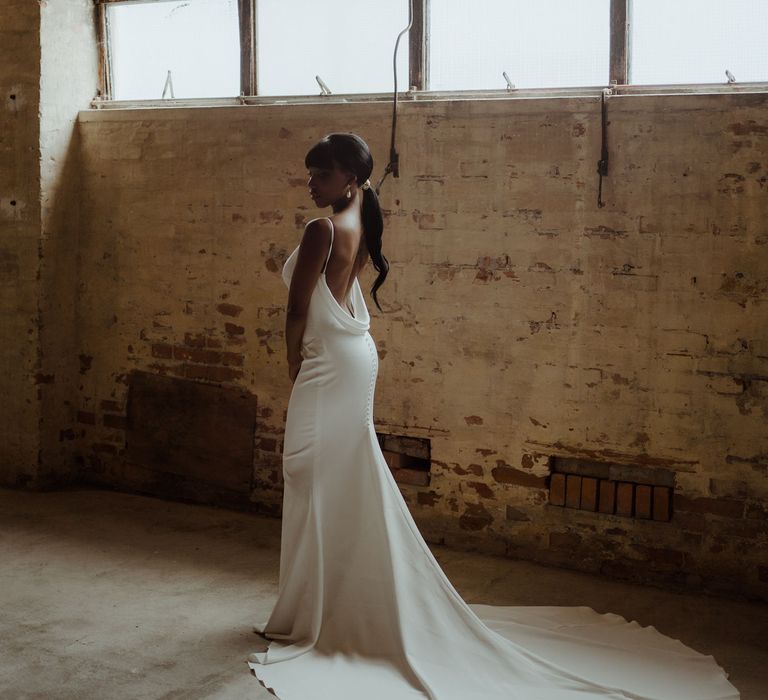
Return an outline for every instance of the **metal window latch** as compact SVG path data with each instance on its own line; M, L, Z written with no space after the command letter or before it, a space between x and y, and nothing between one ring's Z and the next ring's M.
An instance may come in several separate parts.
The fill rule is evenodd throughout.
M514 84L511 81L506 71L503 71L503 77L504 77L507 84L507 91L512 91L516 89Z
M736 82L735 76L727 69L726 68L725 73L727 77L727 84L731 84Z
M174 100L174 94L172 82L171 70L167 70L167 76L166 81L162 92L162 96L163 100L166 96L166 92L170 91L170 98Z
M316 75L315 78L319 85L321 89L320 95L331 95L332 93L328 87L320 77L319 75Z

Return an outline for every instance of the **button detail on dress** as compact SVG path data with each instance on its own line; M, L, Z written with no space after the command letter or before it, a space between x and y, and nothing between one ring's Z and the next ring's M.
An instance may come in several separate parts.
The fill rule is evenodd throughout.
M373 340L367 331L364 336L371 355L370 370L370 379L369 388L364 419L364 425L367 426L373 422L373 397L378 365L378 357Z

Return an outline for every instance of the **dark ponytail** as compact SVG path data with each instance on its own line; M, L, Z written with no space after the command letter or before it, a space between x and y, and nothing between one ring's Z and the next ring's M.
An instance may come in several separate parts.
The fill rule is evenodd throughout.
M352 133L331 133L319 141L305 156L305 166L332 169L336 167L355 173L358 188L370 177L373 169L373 159L366 143L360 136ZM378 308L382 310L377 298L377 291L386 279L389 269L389 262L382 252L383 219L378 197L372 183L369 188L363 189L362 218L365 245L374 267L378 274L371 289L371 295Z
M371 289L371 294L377 306L381 312L376 293L388 275L389 264L387 259L382 252L383 219L378 197L372 183L369 188L363 190L363 199L362 214L366 245L375 270L377 271L378 275Z

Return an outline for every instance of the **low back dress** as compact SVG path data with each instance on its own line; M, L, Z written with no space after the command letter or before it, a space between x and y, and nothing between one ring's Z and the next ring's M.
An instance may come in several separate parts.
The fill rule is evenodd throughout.
M612 613L600 614L588 607L467 605L448 579L419 532L379 446L372 416L379 361L375 343L369 332L370 316L357 277L342 307L327 285L326 268L333 250L333 222L331 218L331 242L323 269L312 293L302 345L303 360L289 396L283 455L284 491L278 597L268 620L253 627L270 641L267 650L250 654L247 664L262 685L284 700L737 700L740 696L712 655L704 655L667 636ZM282 278L289 288L299 246L283 266Z

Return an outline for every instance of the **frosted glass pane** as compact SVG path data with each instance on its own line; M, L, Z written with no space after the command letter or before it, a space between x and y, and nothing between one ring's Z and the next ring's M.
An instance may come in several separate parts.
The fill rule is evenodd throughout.
M504 89L507 84L502 74L505 70L512 83L520 88L591 86L609 84L609 64L610 0L477 0L471 3L464 0L431 0L429 22L431 47L429 81L429 90Z
M177 0L152 3L108 5L109 37L113 71L113 98L118 100L141 99L161 99L170 69L174 98L222 97L238 96L240 92L240 56L237 0ZM172 97L169 89L165 98Z
M333 94L348 93L391 92L394 86L393 55L397 36L408 24L408 0L258 0L257 78L259 95L318 95L322 91L314 76L319 76ZM401 37L398 49L398 91L408 90L408 33Z
M768 1L758 0L633 0L631 15L631 43L630 82L637 84L702 83L727 83L726 68L734 75L737 81L768 81Z

